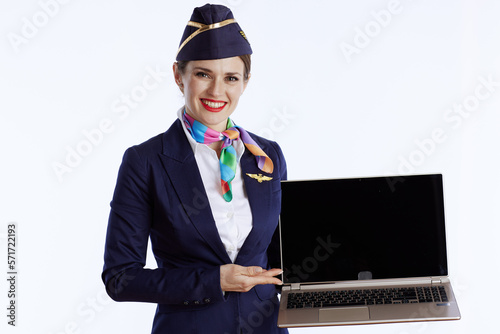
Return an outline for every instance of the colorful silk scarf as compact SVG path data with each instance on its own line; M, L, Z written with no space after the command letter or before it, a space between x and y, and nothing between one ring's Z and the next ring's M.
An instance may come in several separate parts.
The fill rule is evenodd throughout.
M233 199L231 182L235 177L237 161L236 152L232 144L233 140L241 139L246 147L256 158L258 168L267 173L272 173L274 168L271 160L243 128L234 124L230 118L228 118L227 129L222 133L207 127L190 116L184 110L183 119L186 127L196 142L200 143L209 144L220 141L223 141L219 160L220 164L222 193L224 199L229 202Z

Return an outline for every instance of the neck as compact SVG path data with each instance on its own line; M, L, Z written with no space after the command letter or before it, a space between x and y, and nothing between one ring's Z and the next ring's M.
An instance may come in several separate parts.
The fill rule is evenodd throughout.
M226 130L228 125L229 118L227 118L223 121L218 124L213 125L211 126L206 124L202 122L196 118L185 108L185 111L188 116L202 124L211 129L218 132L222 132Z
M206 145L209 147L214 150L217 154L218 158L220 158L221 151L222 147L223 141L219 141Z

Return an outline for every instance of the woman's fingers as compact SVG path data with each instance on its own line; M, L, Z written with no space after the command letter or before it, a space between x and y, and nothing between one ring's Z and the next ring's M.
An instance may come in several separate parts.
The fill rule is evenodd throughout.
M273 276L279 275L282 272L281 269L275 269L265 270L260 267L256 266L245 267L232 264L221 266L220 270L221 276L221 287L223 291L231 291L244 292L248 291L256 285L265 284L282 284L281 280Z
M281 269L278 269L274 268L269 270L263 271L262 275L266 276L271 277L279 275L283 272Z
M261 267L255 266L251 266L249 267L239 267L243 269L243 274L245 274L244 272L246 271L246 273L249 276L255 276L260 274L264 271L263 270Z

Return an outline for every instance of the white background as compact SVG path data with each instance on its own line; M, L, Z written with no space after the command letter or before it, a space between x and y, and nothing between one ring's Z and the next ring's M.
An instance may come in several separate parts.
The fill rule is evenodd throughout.
M500 189L499 159L500 53L500 2L483 0L441 1L422 0L302 1L220 0L230 7L249 39L254 49L252 79L232 119L247 129L278 141L286 155L290 179L328 178L409 173L444 173L445 182L449 268L462 316L461 321L295 329L290 333L496 333L499 290L491 278L499 277L498 250ZM100 278L109 205L124 150L168 129L184 100L172 79L171 68L182 33L194 7L205 4L199 1L65 0L0 0L0 134L1 151L0 178L0 250L6 253L7 223L18 223L18 313L16 329L7 325L7 279L0 279L1 333L73 333L149 333L156 305L136 303L116 303L107 298ZM83 153L79 160L69 152L78 149ZM6 277L6 254L0 266ZM54 166L67 166L58 176ZM94 143L90 143L84 133L92 133ZM156 71L157 82L147 76ZM99 136L96 130L101 126L106 132ZM131 99L128 107L123 101L128 95ZM484 293L485 283L494 284ZM149 90L141 86L146 79ZM147 266L156 266L151 258Z

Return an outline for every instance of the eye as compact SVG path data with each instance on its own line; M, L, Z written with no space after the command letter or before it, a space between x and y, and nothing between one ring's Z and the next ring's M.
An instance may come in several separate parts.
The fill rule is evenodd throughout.
M207 78L209 77L207 73L203 72L197 72L195 75L198 77Z
M239 81L239 78L238 78L234 76L230 76L225 80L233 82Z

